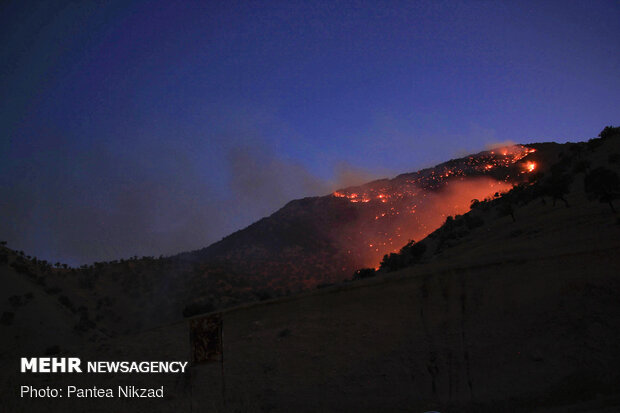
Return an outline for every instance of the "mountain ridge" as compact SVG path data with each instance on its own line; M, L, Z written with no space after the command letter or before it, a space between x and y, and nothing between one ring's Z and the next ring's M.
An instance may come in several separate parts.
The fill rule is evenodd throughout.
M79 268L53 268L50 263L37 261L35 266L24 256L16 256L10 261L52 291L59 290L65 304L69 301L81 326L97 325L103 334L115 335L150 327L177 319L183 314L188 315L284 296L326 285L351 280L357 269L370 265L378 269L382 256L396 252L411 239L421 240L423 236L403 233L393 237L392 245L378 248L374 245L368 246L367 233L374 237L378 228L398 229L400 214L389 214L390 208L407 206L412 201L410 195L382 197L381 189L391 182L402 182L423 177L428 185L425 201L429 206L428 210L408 211L407 220L414 218L424 221L430 217L435 221L419 231L425 236L441 226L448 216L466 212L472 199L490 197L513 186L497 178L526 182L537 174L524 173L525 162L537 162L536 172L545 171L555 162L560 152L566 152L571 144L540 143L527 146L537 150L528 153L512 163L487 169L489 151L451 160L417 172L401 174L391 179L375 180L360 186L348 187L325 196L292 200L275 212L205 248L158 259L147 257L93 264ZM475 176L453 176L436 178L451 167L471 161ZM441 214L439 199L464 185L464 193L455 192L461 203L455 213L454 204ZM358 188L367 189L368 200L349 196ZM381 243L388 244L389 238L385 230L379 234ZM483 186L479 196L470 196L479 186ZM501 160L505 155L498 154L494 159ZM333 234L341 237L334 243Z

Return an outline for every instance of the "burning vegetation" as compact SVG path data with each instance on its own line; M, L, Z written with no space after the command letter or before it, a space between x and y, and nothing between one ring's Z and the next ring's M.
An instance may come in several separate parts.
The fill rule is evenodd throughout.
M521 145L516 145L489 151L467 157L463 160L451 161L434 168L425 170L412 174L402 175L391 181L386 180L376 181L386 185L373 185L373 183L359 187L351 188L334 192L333 196L340 198L345 198L354 203L366 203L374 200L382 203L386 203L408 197L412 198L419 194L420 189L430 189L437 188L455 178L461 178L479 175L487 175L489 171L499 168L509 168L537 150ZM522 164L522 172L533 172L536 167L535 162L528 161ZM508 183L511 179L511 171L506 170L503 180Z
M347 254L354 255L354 261L375 267L383 255L394 252L411 239L421 239L441 225L448 216L461 214L469 210L472 199L487 199L506 192L536 170L536 163L525 158L537 150L521 145L499 148L445 163L434 168L399 176L392 180L380 180L358 187L349 188L333 192L333 197L349 201L357 209L358 217L355 223L340 231L335 237L347 245Z

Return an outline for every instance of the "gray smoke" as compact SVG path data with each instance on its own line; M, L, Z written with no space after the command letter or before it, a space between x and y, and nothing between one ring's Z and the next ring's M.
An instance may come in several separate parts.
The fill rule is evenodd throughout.
M224 149L219 177L203 176L201 163L197 162L192 150L167 147L140 149L145 152L121 155L101 147L77 154L68 152L59 156L47 156L43 153L36 153L26 162L16 160L0 182L0 240L7 240L10 247L53 262L60 261L74 265L122 258L137 255L160 256L201 248L274 212L292 199L324 195L344 186L362 183L377 177L342 163L334 166L334 178L330 180L319 179L304 167L259 146L238 146Z

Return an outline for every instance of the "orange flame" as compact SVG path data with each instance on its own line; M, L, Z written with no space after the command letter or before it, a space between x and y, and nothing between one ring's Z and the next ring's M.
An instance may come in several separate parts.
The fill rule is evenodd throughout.
M524 172L530 173L533 172L536 168L536 164L537 163L529 161L531 162L526 162L524 165Z

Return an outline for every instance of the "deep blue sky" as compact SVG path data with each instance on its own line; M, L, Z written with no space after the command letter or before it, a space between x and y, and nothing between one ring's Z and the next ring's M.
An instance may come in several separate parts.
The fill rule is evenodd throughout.
M124 1L4 1L0 7L0 129L0 238L39 257L76 263L134 255L158 255L202 247L268 214L292 198L325 194L335 186L419 169L498 141L578 140L595 136L604 125L620 123L620 4L616 2L441 2L404 2L188 1L132 2Z

